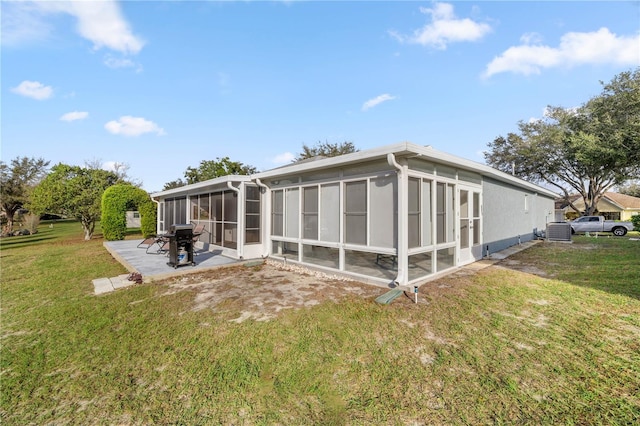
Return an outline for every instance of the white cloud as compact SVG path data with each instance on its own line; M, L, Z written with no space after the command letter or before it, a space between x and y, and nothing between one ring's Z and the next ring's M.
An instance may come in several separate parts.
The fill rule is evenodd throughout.
M78 120L82 120L87 118L89 114L88 112L84 112L74 111L75 112L70 112L63 115L60 118L61 121L65 121L69 122Z
M165 131L153 122L140 117L123 116L116 120L110 121L104 125L106 130L113 134L128 136L138 136L147 133L155 133L160 136L165 135Z
M412 35L403 35L390 30L389 34L401 42L406 43L419 44L425 46L430 46L442 50L446 49L448 44L458 42L476 41L480 39L490 32L491 28L488 24L476 22L468 18L459 19L455 16L453 5L448 3L434 3L433 8L420 8L421 12L431 17L431 22L427 24L423 27L414 31Z
M542 43L542 36L538 33L533 32L531 33L527 33L523 34L520 38L520 41L524 44Z
M376 97L365 102L362 107L362 111L365 111L378 105L384 102L391 100L396 99L396 97L388 94L383 94Z
M53 88L50 86L46 86L39 82L35 81L29 81L25 80L15 87L10 90L15 93L23 96L32 98L38 100L44 100L49 98L53 96Z
M587 64L608 64L637 66L640 62L640 34L632 36L617 36L606 28L602 28L597 31L585 33L571 32L567 33L562 36L558 47L552 47L539 44L528 44L532 42L537 42L537 39L525 35L521 39L524 44L511 47L495 58L487 66L483 77L487 77L504 72L511 72L527 75L540 73L542 69L556 67L569 67Z
M108 54L104 58L104 64L108 67L113 69L126 68L135 68L137 72L142 72L143 68L142 65L130 59L126 58L117 58L112 55Z
M278 165L291 163L295 158L294 154L289 152L285 152L276 156L271 160L272 162L273 163Z
M45 20L46 15L63 13L73 16L77 21L76 31L84 38L92 42L95 50L106 48L126 54L138 54L144 45L144 41L139 37L133 34L128 23L121 13L120 7L116 1L111 0L103 1L72 1L62 2L28 1L13 3L6 11L3 3L3 23L2 37L7 39L11 44L45 38L51 33L51 27Z
M33 2L16 2L2 1L1 23L0 27L1 33L1 41L3 45L12 46L17 46L28 43L49 38L52 32L52 27L42 17L39 6Z

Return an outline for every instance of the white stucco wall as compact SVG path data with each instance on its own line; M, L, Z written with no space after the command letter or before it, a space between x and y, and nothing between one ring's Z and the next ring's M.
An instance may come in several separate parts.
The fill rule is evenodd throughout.
M518 243L518 235L522 242L534 239L533 230L545 230L547 222L553 221L554 203L553 198L536 193L532 191L511 186L485 177L483 181L483 241L485 252L488 245L491 253Z

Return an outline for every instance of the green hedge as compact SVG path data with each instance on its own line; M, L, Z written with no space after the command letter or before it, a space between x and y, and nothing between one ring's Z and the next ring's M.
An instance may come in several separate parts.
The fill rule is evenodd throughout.
M148 193L140 188L127 184L118 184L110 187L105 191L102 197L102 207L101 226L104 238L109 241L118 240L123 240L126 232L126 211L130 209L136 209L140 212L141 218L141 232L145 238L155 234L156 230L156 208Z
M630 220L633 224L634 226L634 230L636 231L640 231L640 214L635 214L637 215L633 215Z

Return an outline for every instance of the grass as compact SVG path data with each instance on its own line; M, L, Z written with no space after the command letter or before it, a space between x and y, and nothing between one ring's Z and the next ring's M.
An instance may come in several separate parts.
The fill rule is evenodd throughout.
M44 424L621 424L640 422L640 243L626 239L576 237L573 244L539 244L473 276L456 275L423 286L420 305L398 300L385 306L355 296L297 311L287 311L271 322L230 323L214 310L192 311L193 294L187 291L161 297L162 285L145 284L99 297L93 296L92 279L126 272L103 248L101 239L84 242L79 224L71 222L42 227L37 235L4 239L1 243L2 288L1 296L0 421L5 425Z

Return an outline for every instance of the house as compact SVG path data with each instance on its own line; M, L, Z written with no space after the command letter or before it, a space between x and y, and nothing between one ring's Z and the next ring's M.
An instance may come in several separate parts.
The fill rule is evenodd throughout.
M633 215L640 214L640 198L613 192L606 192L597 204L597 214L604 216L608 220L616 220L629 221ZM561 210L565 218L570 219L574 219L580 215L568 205L564 199L556 199L556 209ZM584 201L580 195L571 195L571 201L576 207L582 211L586 210L585 209Z
M152 194L152 199L158 203L158 233L166 232L173 223L206 223L207 232L199 239L204 246L236 259L269 258L354 277L363 281L386 286L393 284L403 286L416 285L513 245L534 239L552 218L556 193L481 164L412 143L400 143L336 157L300 162L248 176L227 176Z
M129 228L140 228L141 226L141 219L139 211L126 211L126 227Z

